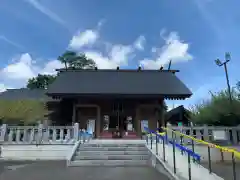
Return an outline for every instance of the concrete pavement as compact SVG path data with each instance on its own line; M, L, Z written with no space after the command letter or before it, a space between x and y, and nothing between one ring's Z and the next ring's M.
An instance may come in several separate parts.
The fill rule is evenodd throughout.
M232 164L229 162L222 162L224 163L216 162L212 162L212 171L219 176L225 179L226 180L233 180L233 173ZM240 163L237 163L236 166L236 179L239 180L240 178ZM208 163L204 162L205 163L201 163L205 168L209 169Z
M14 165L14 163L1 161L0 164L1 169L3 169L0 175L0 179L3 180L46 180L58 179L59 180L77 180L81 179L86 180L124 180L150 180L148 179L155 180L171 180L163 174L159 173L156 169L147 166L145 167L66 167L66 161L53 161L31 162L16 162L15 164L21 165L25 164L25 166L17 168L14 170L7 170L5 167L9 165Z

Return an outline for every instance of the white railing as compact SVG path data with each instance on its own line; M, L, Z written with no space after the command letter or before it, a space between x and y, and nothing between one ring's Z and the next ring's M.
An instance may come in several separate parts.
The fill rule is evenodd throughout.
M38 126L9 126L5 124L3 124L0 128L0 142L3 144L35 144L39 145L44 144L74 144L78 139L79 125L80 124L76 123L72 126L49 126L45 127L41 124Z
M225 132L226 140L230 145L236 145L240 143L240 127L233 127L215 126L196 126L190 127L182 126L184 127L175 126L171 126L169 127L173 130L180 131L184 134L186 134L195 137L195 138L210 142L213 141L214 141L214 132L219 131Z

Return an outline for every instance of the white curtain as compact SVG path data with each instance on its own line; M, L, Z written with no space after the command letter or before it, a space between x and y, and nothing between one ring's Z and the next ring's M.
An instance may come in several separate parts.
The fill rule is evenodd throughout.
M95 119L92 119L88 120L87 129L87 131L89 134L93 134L95 130Z

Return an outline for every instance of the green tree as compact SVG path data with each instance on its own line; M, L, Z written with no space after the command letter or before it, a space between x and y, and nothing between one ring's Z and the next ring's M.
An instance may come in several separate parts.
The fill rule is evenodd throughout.
M73 68L82 69L92 69L97 66L93 60L86 57L85 54L77 54L76 52L67 50L69 51L64 52L63 55L59 56L58 59L61 62L65 65L65 69L69 68L69 67Z
M210 100L206 100L201 103L196 105L192 108L191 115L190 115L193 122L197 124L217 125L228 126L235 126L240 124L240 102L238 97L239 95L239 91L235 89L233 89L231 93L232 97L232 103L230 103L229 99L229 95L227 90L223 90L218 93L214 93L216 94L211 93L211 98Z
M58 57L58 60L64 63L66 69L70 67L70 68L83 69L92 69L96 67L96 65L94 61L93 60L86 57L85 54L77 54L76 52L72 51L67 51L63 53L63 55ZM54 75L46 75L38 74L38 76L33 78L29 79L27 84L27 88L32 89L46 89L56 78L56 76Z
M58 60L65 65L65 69L67 69L69 64L70 63L74 61L77 56L76 52L72 51L67 51L69 50L65 51L62 55L58 57Z
M44 75L38 74L38 76L36 77L34 77L28 80L27 87L27 88L32 89L46 89L56 78L56 76L52 75Z

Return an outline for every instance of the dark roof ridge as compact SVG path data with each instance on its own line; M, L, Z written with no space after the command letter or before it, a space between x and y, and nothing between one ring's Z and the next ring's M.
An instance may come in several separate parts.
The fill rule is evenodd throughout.
M63 69L56 69L56 71L61 72L87 72L85 71L92 72L97 72L95 71L104 72L170 72L172 73L179 72L179 70L163 70L147 69L140 69L142 70L136 69L75 69L73 68L67 69L61 68Z

